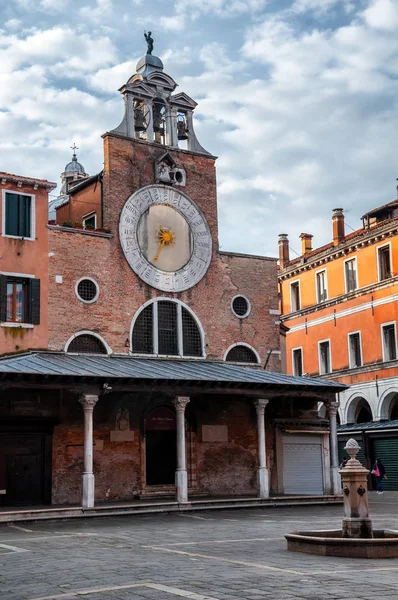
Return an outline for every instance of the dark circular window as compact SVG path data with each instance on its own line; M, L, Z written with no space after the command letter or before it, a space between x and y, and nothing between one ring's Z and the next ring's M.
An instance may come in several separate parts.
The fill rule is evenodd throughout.
M77 283L76 288L76 293L78 297L82 302L89 303L94 302L97 298L99 293L99 289L97 283L93 279L87 278L83 278Z
M245 297L240 295L236 296L232 299L231 306L233 313L239 318L243 318L248 316L250 312L251 308L250 301Z

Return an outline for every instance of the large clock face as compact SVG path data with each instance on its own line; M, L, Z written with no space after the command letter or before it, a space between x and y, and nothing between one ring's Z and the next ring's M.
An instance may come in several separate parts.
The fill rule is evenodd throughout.
M152 287L163 291L178 292L186 290L198 283L205 274L210 263L212 251L212 241L207 223L200 209L185 195L168 186L160 185L152 185L141 189L132 195L126 202L121 213L119 227L120 242L126 258L133 271Z

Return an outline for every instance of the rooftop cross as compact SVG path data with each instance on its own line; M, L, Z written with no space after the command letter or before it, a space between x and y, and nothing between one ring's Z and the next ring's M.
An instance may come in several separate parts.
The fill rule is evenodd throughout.
M76 159L76 149L80 149L76 146L75 142L71 148L73 151L73 155L72 159Z

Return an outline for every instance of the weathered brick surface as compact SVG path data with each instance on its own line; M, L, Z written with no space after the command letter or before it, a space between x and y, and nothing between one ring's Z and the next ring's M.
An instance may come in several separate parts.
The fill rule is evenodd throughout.
M125 342L129 340L131 322L137 310L149 299L164 296L177 298L189 305L199 319L205 332L207 357L211 359L222 359L229 346L237 342L247 342L259 352L263 365L270 350L279 350L279 330L275 315L270 315L269 310L278 308L276 263L272 260L222 253L218 252L216 184L214 159L179 151L171 151L177 163L184 166L187 172L187 185L183 190L203 211L213 236L213 259L206 275L196 286L182 293L170 294L158 291L141 281L130 268L124 256L118 240L118 224L121 209L129 196L143 186L154 183L154 159L165 151L163 147L107 136L104 141L105 151L104 196L104 226L112 231L113 239L49 230L50 259L49 348L62 350L70 336L81 330L92 330L102 335L114 352L129 352ZM78 300L75 293L76 282L83 276L93 277L100 285L100 295L97 302L87 305ZM239 292L248 297L252 306L251 314L246 319L238 319L230 309L231 299ZM279 355L272 355L266 367L271 370L280 370ZM55 275L63 275L63 284L55 284Z

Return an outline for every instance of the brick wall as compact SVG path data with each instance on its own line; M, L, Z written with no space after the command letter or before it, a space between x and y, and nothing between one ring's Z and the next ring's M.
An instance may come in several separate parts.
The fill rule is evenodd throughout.
M129 196L143 186L154 183L154 159L165 151L163 146L118 138L107 135L105 139L104 210L104 227L112 231L113 237L86 234L82 232L49 231L50 261L49 275L50 289L49 312L49 347L54 350L61 350L70 336L81 330L91 330L102 335L114 352L129 352L125 341L129 339L131 322L136 312L147 300L161 296L176 298L189 305L200 321L205 332L207 357L211 359L222 359L228 347L237 342L246 342L258 350L263 365L270 350L279 350L279 331L275 316L269 312L278 308L276 264L274 260L218 252L218 239L216 185L214 159L185 152L170 150L177 164L184 166L187 172L187 185L183 190L202 210L208 222L213 238L213 258L206 275L194 288L178 294L168 294L154 289L141 281L129 267L118 241L118 222L121 209ZM83 276L94 277L100 288L99 300L92 304L84 304L76 298L75 284ZM245 319L238 319L230 309L231 298L240 293L248 297L252 306L251 314ZM272 354L267 369L280 370L279 355ZM55 275L62 275L62 284L55 282Z

